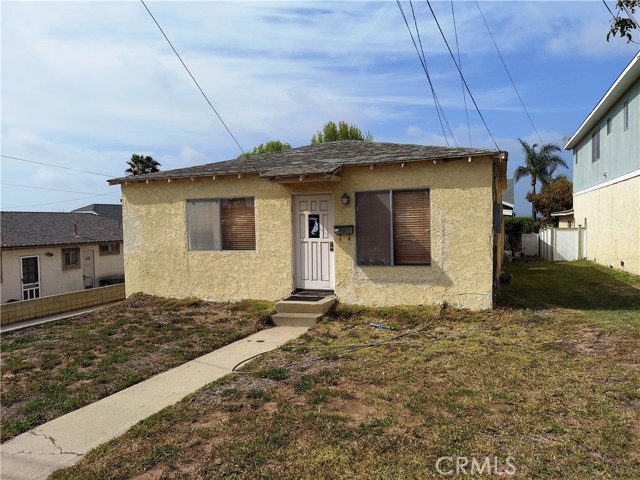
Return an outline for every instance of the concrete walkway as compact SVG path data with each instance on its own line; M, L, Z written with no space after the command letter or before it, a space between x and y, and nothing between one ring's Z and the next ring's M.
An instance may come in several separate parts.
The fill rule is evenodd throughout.
M138 422L171 405L204 386L230 373L235 365L256 355L270 351L306 332L309 327L277 327L261 331L119 392L40 426L15 438L0 446L1 457L0 478L4 480L29 480L45 478L57 469L76 463L90 450L105 442L122 434Z

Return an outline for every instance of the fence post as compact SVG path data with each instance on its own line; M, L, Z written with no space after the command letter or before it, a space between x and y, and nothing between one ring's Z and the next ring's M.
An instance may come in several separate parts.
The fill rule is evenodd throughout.
M555 230L556 229L552 227L550 228L551 238L551 248L550 257L551 255L550 261L555 261L556 240Z
M578 260L582 260L583 258L583 251L582 232L582 228L580 224L578 227Z

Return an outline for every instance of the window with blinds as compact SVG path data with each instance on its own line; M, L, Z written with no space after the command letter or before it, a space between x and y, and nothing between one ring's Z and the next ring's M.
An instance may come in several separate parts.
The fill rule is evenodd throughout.
M234 199L222 199L220 202L220 212L222 240L222 250L255 250L256 246L255 235L255 219L254 198L236 198Z
M250 197L242 198L195 200L187 200L187 222L189 250L256 250L255 235L255 216L254 199Z
M389 191L356 193L356 241L358 265L401 266L431 266L430 198L428 189L414 189Z

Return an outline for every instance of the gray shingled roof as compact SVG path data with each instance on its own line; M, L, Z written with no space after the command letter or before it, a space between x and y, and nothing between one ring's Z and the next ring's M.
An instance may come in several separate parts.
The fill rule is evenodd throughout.
M123 241L122 229L119 221L98 216L82 213L32 212L0 212L1 243L3 248L15 248L19 247L82 244L112 241ZM77 225L78 236L74 236L73 224Z
M109 184L119 184L127 181L220 175L230 175L256 173L265 178L272 178L322 174L331 175L340 171L343 167L350 166L433 160L458 159L473 156L507 154L501 151L474 148L430 146L358 141L341 141L305 146L282 152L266 154L191 167L136 176L123 177L109 180Z
M122 206L118 204L92 204L71 211L73 213L88 212L93 213L102 217L110 218L118 221L122 221Z

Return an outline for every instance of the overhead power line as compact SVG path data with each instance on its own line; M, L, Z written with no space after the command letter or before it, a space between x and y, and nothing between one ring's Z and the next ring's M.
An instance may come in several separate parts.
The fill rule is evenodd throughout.
M43 187L38 187L34 186L26 185L15 184L2 182L0 185L15 187L24 188L44 190L62 192L69 193L86 194L90 194L93 196L107 196L120 197L120 195L108 194L96 194L93 192L84 192L68 190Z
M47 166L62 169L83 173L101 176L109 178L113 178L115 176L110 175L78 169L74 168L61 166L48 163L31 160L2 154L0 157L25 162Z
M453 131L447 118L441 103L435 94L435 90L433 86L432 87L434 94L434 98L437 103L437 107L439 108L442 115L442 118L445 124L454 144L458 147L458 144L453 132ZM425 68L426 68L426 56L425 56L422 42L412 0L408 0L410 4L415 27L420 47L420 53L421 53Z
M414 12L414 22L416 26L416 32L420 46L419 48L412 31L410 27L402 6L400 0L396 0L398 6L401 13L415 49L417 53L422 67L428 81L434 102L434 104L440 125L447 144L449 146L449 141L445 129L443 117L445 112L441 108L427 65L418 28ZM411 7L413 12L413 6L411 2Z
M606 2L606 0L602 0L602 2L605 6L611 15L613 20L616 21L619 19L619 15L615 15L609 6ZM635 18L632 13L625 5L622 6L629 17L636 25L640 25L640 24ZM629 42L636 44L640 44L640 42L635 41L629 38L628 41Z
M451 0L451 8L455 39L456 41L456 46L458 61L458 65L462 71L461 58L459 44L454 6L454 0ZM472 141L468 110L467 102L466 97L466 92L464 86L464 84L461 80L461 88L463 95L464 104L465 110L465 114L468 132L469 138L469 146L472 147L473 146Z
M475 2L488 32L509 79L528 119L532 126L541 144L543 144L542 139L528 111L518 90L501 53L496 42L488 24L478 1L476 0Z
M459 66L456 60L452 50L446 38L431 4L430 0L426 0L427 5L428 5L440 33L443 39L453 61L458 71L461 78L478 114L480 117L487 131L497 150L501 150L492 134L484 117L481 112L477 103Z
M168 43L195 84L206 101L222 124L234 141L243 154L245 152L229 128L224 121L207 96L181 57L173 45L156 19L143 0L140 0L143 5Z

